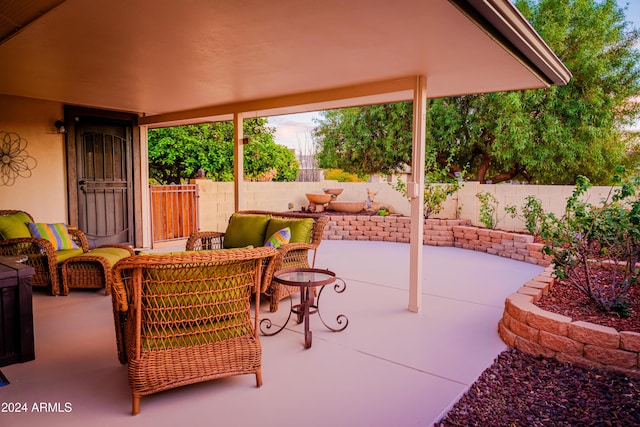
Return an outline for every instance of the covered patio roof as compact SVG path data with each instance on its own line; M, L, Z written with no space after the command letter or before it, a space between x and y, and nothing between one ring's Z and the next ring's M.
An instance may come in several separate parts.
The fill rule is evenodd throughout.
M418 312L421 306L423 210L426 98L565 85L572 75L509 0L331 0L304 3L298 0L189 0L178 2L150 0L34 0L0 3L0 64L0 94L58 101L64 104L135 113L141 126L155 127L209 121L234 120L235 136L235 207L242 206L242 120L248 118L406 100L414 100L412 176L406 187L411 198L411 263L409 310Z
M261 1L257 0L227 1L197 0L173 2L146 0L36 0L0 3L0 93L62 102L68 104L131 112L144 116L140 123L154 126L208 120L230 120L234 112L243 112L245 118L412 99L416 76L426 76L428 98L566 84L571 74L508 0L369 0L306 2L295 0Z

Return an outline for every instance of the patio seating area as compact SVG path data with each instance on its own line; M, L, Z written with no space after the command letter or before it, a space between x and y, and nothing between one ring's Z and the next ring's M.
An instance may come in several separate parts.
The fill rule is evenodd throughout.
M78 290L63 298L36 291L33 300L36 360L1 368L11 384L0 388L0 402L22 404L23 411L1 414L2 426L61 426L152 425L295 426L432 426L506 347L497 334L497 324L503 313L505 298L544 269L538 266L473 251L448 247L424 247L423 308L418 314L408 312L409 244L363 241L324 241L317 255L316 268L328 268L346 281L346 291L338 295L328 289L322 294L321 310L324 319L330 322L339 313L348 316L349 326L337 334L325 328L317 316L311 316L313 347L304 349L303 325L292 322L280 334L270 337L261 336L263 386L257 389L254 375L242 375L191 385L144 397L140 414L131 417L131 393L127 380L127 368L118 362L111 299L99 290ZM270 314L268 300L260 306L260 317L286 321L287 300L281 300L279 312Z

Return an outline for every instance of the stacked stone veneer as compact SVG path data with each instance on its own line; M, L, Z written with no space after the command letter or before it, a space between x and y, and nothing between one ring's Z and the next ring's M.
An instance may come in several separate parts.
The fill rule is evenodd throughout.
M523 285L518 292L511 295L506 299L503 316L498 325L498 333L506 344L529 354L553 357L563 362L568 362L619 371L640 378L640 333L628 331L618 331L613 328L582 321L574 321L569 317L545 311L534 304L551 289L554 283L552 265L542 273Z
M513 259L543 266L548 266L551 258L542 254L542 244L533 243L533 236L479 228L470 226L470 220L426 219L424 225L423 244L433 246L451 246L480 251ZM339 215L332 215L325 229L323 238L329 240L364 240L398 242L406 243L410 242L411 226L411 218L400 216Z

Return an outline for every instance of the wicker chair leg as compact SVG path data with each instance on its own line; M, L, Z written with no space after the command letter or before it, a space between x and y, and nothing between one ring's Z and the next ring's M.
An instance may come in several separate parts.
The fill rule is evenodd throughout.
M273 312L277 312L279 304L279 299L274 295L273 294L270 298L270 312L275 313Z
M263 383L262 380L262 374L261 369L257 369L259 370L256 373L256 381L257 387L261 387Z
M132 415L137 415L140 411L140 397L133 396L132 399Z

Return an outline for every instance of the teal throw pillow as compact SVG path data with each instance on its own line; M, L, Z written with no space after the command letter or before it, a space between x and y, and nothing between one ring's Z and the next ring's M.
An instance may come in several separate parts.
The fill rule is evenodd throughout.
M249 246L259 247L263 246L265 239L267 226L271 217L267 215L251 214L236 214L232 215L230 222L225 233L223 244L223 248L227 249L232 248L237 248Z
M266 241L264 246L278 248L283 245L289 243L291 236L291 231L289 227L285 227L270 236Z

